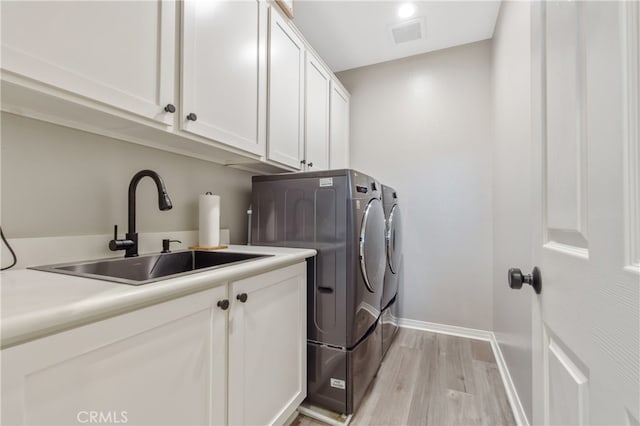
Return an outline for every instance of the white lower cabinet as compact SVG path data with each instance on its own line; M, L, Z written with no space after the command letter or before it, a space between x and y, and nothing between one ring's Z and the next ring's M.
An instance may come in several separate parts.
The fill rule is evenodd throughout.
M83 424L175 425L237 424L261 424L282 423L292 414L306 395L306 268L304 262L298 264L48 336L2 350L2 399L1 424L56 425ZM240 292L247 295L246 304L235 298ZM217 303L229 300L230 307L224 310Z
M226 313L216 306L217 302L226 298L226 285L142 309L2 350L2 424L65 425L88 423L126 423L132 425L196 425L225 422L226 404Z
M306 270L303 263L264 275L250 278L232 283L230 289L231 308L229 330L229 423L235 425L257 425L282 424L291 415L306 396Z

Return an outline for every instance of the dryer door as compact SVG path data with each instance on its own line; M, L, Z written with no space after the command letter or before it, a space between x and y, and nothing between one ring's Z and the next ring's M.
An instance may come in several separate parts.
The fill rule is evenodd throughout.
M397 203L392 208L389 216L386 240L387 252L387 259L390 269L394 274L398 273L402 252L402 226L400 209Z
M381 290L383 282L385 270L385 217L382 204L379 199L371 199L365 209L362 221L359 244L359 253L361 269L365 284L368 290L373 293Z

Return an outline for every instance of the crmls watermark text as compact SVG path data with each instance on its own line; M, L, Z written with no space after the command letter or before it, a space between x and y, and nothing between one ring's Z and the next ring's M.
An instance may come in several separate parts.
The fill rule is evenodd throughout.
M128 422L127 411L106 411L88 410L86 411L79 411L76 416L77 421L81 424L125 424Z

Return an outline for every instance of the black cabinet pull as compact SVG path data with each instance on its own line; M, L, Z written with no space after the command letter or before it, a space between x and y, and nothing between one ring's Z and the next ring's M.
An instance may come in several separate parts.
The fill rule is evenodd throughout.
M221 308L223 310L227 310L229 307L229 301L228 299L224 299L217 302L217 306Z
M194 113L189 113L186 117L187 120L192 121L196 121L197 119L197 115Z
M238 294L236 298L241 302L244 303L247 301L248 297L249 296L245 293L240 293L242 294Z
M164 111L170 113L175 113L176 109L174 105L169 103L164 107Z
M303 165L307 164L306 163L306 159L305 161L304 159L299 162Z
M311 162L307 165L310 167L313 167L313 162Z

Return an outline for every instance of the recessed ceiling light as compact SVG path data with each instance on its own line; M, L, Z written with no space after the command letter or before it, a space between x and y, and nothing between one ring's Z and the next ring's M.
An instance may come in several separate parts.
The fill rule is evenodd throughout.
M413 4L409 3L404 3L406 4L403 4L399 7L398 12L399 17L404 18L408 18L414 15L415 11L415 7Z

